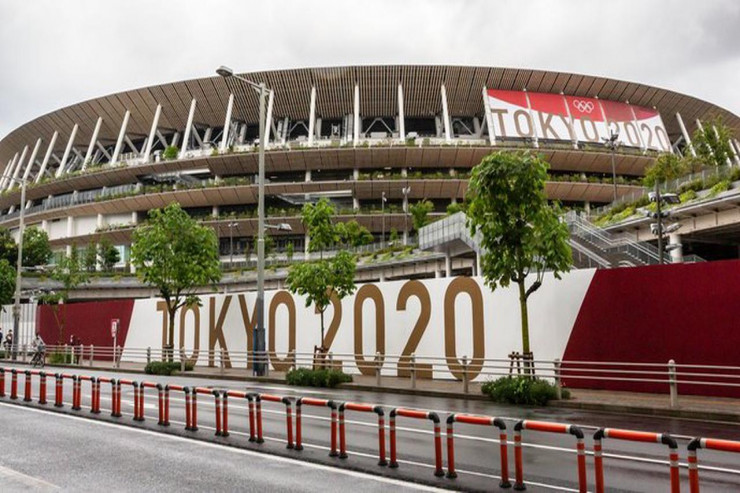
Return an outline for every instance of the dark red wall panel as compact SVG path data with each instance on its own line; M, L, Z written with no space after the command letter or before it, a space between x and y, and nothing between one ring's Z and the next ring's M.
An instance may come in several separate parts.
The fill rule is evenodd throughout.
M586 294L562 360L612 362L667 363L671 358L679 364L694 364L740 366L740 261L719 262L598 270ZM566 379L566 384L573 386L617 390L632 390L667 393L667 384L636 383L575 379ZM679 393L701 393L711 395L740 397L740 388L688 385L679 385ZM661 369L642 367L655 371Z

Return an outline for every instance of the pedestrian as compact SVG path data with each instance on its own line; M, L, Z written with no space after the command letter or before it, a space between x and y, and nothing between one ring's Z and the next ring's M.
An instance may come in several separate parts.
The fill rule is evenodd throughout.
M11 352L12 348L13 340L13 331L9 330L5 338L4 344L7 353Z

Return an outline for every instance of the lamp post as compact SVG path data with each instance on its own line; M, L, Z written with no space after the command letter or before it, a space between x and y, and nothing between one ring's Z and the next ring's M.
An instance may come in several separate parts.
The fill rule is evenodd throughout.
M23 240L24 232L25 207L26 201L26 180L11 177L10 179L21 185L21 193L19 223L19 233L16 272L16 280L14 297L13 316L12 360L17 360L17 353L20 323L20 303L21 293L22 271Z
M402 188L402 192L404 199L403 203L404 215L404 246L407 246L409 237L408 230L408 210L409 206L408 201L408 196L411 190L411 186L407 186Z
M618 147L622 144L616 140L619 138L619 132L615 132L610 129L610 134L609 138L603 138L605 147L609 148L611 155L611 163L613 179L613 199L616 203L617 197L616 171L615 169L615 152Z
M232 77L247 84L259 94L259 131L258 176L258 229L257 252L258 259L257 272L257 293L256 312L257 318L254 341L255 354L254 373L258 376L265 376L268 371L265 348L264 299L264 269L265 265L264 244L264 233L265 229L264 218L264 193L265 171L265 152L266 98L271 90L268 90L264 82L256 83L245 78L235 75L232 69L222 66L216 70L217 74L225 78Z
M381 208L382 224L382 228L381 245L385 245L385 223L384 206L387 199L386 200L386 195L385 191L382 192L381 201Z
M233 267L233 228L239 225L235 222L229 222L228 225L230 233L230 267Z

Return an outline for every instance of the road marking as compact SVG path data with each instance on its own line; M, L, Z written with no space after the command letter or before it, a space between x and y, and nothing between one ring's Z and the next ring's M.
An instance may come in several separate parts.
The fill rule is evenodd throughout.
M15 482L34 489L35 490L40 488L43 490L55 490L60 489L60 487L36 477L30 476L15 470L0 465L0 482L4 483L6 488L10 488L9 482Z
M123 428L134 432L161 437L165 437L171 440L179 441L236 453L285 463L297 464L301 466L363 479L369 479L381 483L409 488L420 491L443 492L447 490L412 483L400 480L378 476L372 474L338 468L316 463L249 450L186 438L164 433L81 417L59 413L52 411L0 402L0 405L44 414L49 414L68 419L93 423L102 426L119 429ZM205 429L215 429L203 425ZM44 483L56 488L59 488L49 483ZM29 476L25 477L35 479Z

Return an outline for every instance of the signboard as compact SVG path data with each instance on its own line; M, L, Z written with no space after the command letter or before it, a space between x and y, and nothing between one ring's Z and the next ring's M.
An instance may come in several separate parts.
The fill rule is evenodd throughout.
M487 90L488 106L491 113L491 121L494 135L498 138L507 139L513 138L594 143L601 144L613 133L618 133L618 142L625 146L671 153L671 145L661 117L657 110L632 105L625 103L584 97L521 91L495 90Z
M117 336L118 328L120 323L120 319L111 319L111 337L115 339Z

